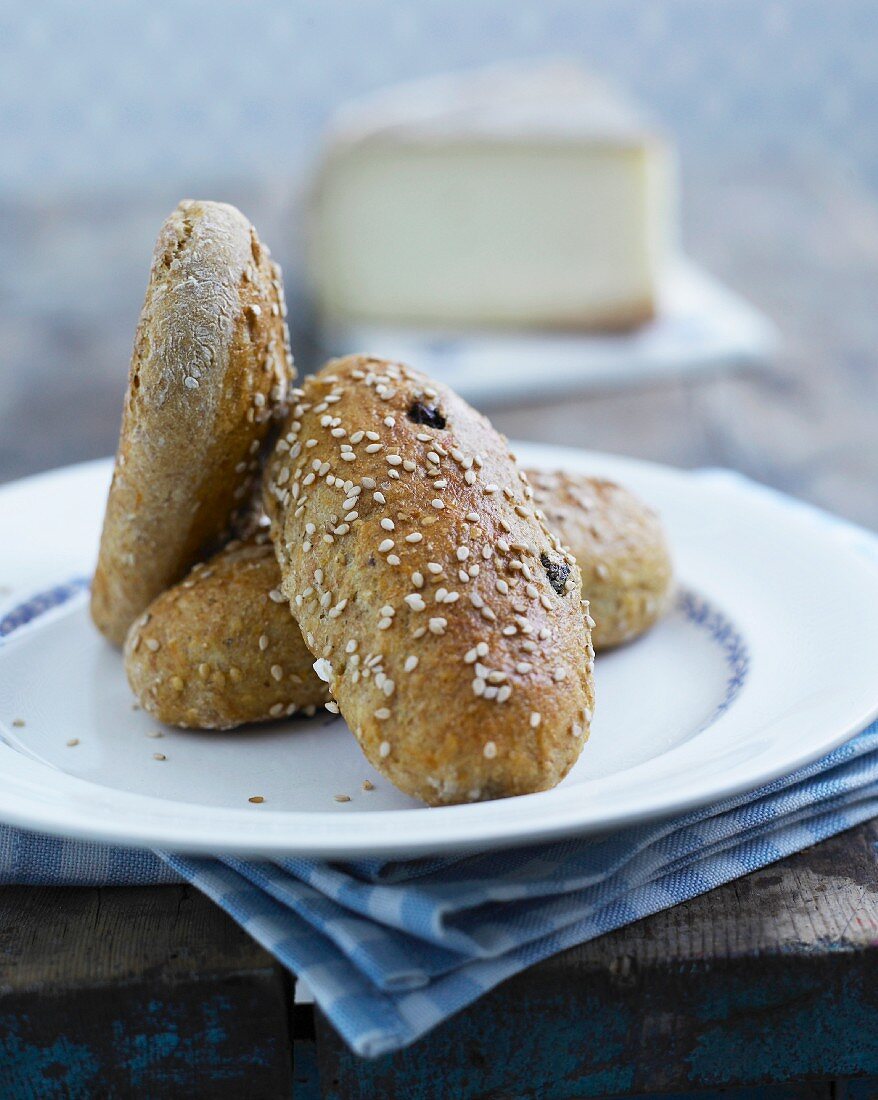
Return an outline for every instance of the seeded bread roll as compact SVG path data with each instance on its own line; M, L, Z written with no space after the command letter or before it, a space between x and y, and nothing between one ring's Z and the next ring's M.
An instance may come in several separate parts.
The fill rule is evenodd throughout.
M583 587L595 625L592 632L595 650L602 650L636 638L650 628L669 606L673 593L673 569L665 535L658 515L628 490L612 482L560 471L550 472L528 471L536 502L548 522L574 556L582 571Z
M283 597L277 590L279 578L273 547L264 531L242 543L235 541L204 564L197 565L185 580L160 595L131 627L125 646L125 667L131 687L144 709L164 723L188 728L229 729L242 724L270 720L324 704L328 698L326 687L313 672L313 659Z
M237 509L246 501L259 470L259 453L274 418L283 415L289 380L293 377L280 272L248 221L236 208L221 203L183 201L162 226L155 249L147 292L135 339L114 475L109 494L91 600L92 617L100 632L120 646L132 622L156 597L227 536Z
M433 805L474 801L544 790L557 784L574 764L588 735L593 706L593 651L577 565L535 514L530 489L500 434L453 392L403 365L354 355L331 363L305 383L266 470L264 497L282 577L281 585L321 673L368 759L400 789Z

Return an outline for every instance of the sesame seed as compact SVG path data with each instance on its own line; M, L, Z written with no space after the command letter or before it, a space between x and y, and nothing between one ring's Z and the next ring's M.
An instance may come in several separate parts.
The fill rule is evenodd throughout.
M380 520L380 525L384 530L391 531L395 529L395 524L390 518L385 517Z
M153 759L157 761L163 761L167 760L166 754L161 753L153 753Z
M80 738L72 738L66 741L67 747L77 747L80 743Z
M436 635L440 635L444 634L447 624L447 620L442 617L434 617L429 620L428 626L430 632Z
M443 571L441 564L434 562L428 562L427 567L428 571L432 574L437 575L441 574Z
M339 803L346 803L351 801L350 795L345 794L334 794L334 800Z
M532 670L532 664L528 662L518 662L515 667L515 671L520 674L526 674Z
M424 576L418 571L412 572L411 579L412 583L415 587L419 589L423 587L424 583Z
M377 550L381 553L385 553L394 547L395 543L392 539L387 538L380 543Z
M486 684L483 678L477 677L472 682L472 690L476 696L483 696L486 689Z
M386 504L386 499L382 491L375 491L373 494L373 499L377 502L381 504Z
M469 549L465 546L458 546L456 553L457 560L462 562L468 560L470 553Z
M270 671L272 676L276 681L280 681L283 676L283 670L281 666L275 664L271 667Z
M391 751L391 747L389 742L385 740L380 743L379 748L379 755L381 758L385 758L389 755Z
M438 510L441 510L445 508L444 502L440 498L436 498L431 501L432 507Z
M382 721L389 719L391 713L388 707L383 707L378 709L374 712L374 716L377 720ZM382 756L387 754L382 752ZM382 745L387 743L385 741Z
M504 684L498 690L496 699L498 703L503 703L511 696L512 688L509 684Z
M500 487L493 483L487 483L483 488L483 492L487 494L491 494L497 492Z
M483 753L486 759L491 759L497 756L497 747L494 741L489 741L484 744Z
M394 466L398 466L402 464L402 457L396 454L386 455L386 460L389 465Z
M530 724L531 728L535 729L540 726L541 720L541 714L535 711L530 713Z
M385 617L380 619L377 625L379 630L386 630L390 628L394 622L390 617Z
M424 611L426 604L422 597L417 593L412 593L404 596L404 601L412 611Z
M182 678L175 675L170 679L170 685L175 692L182 692L185 686Z
M483 657L487 656L489 651L489 647L487 643L483 641L477 643L476 650L478 656Z
M384 419L384 424L390 428L394 427L396 422L394 417L390 416L386 416Z
M365 453L370 454L376 453L382 449L382 444L378 443L369 443L365 448Z
M327 711L332 714L337 715L341 712L338 703L333 700L329 700L324 704Z
M342 460L352 462L356 460L356 455L352 452L342 452L340 456Z
M465 482L469 485L473 485L476 480L476 475L474 469L467 469L464 474L464 478Z
M559 667L554 670L553 675L553 679L557 682L561 682L565 679L567 674L565 668L559 666Z
M147 647L150 651L155 652L160 648L160 644L158 640L150 638L151 639L146 639L145 643Z
M359 518L359 513L355 510L351 510L345 514L344 519L346 524L354 522L355 520Z
M422 541L423 535L419 532L412 532L405 537L405 541L409 543L417 543Z
M389 565L396 566L400 564L400 558L395 554L388 554L387 559L386 559Z
M268 594L270 599L274 602L280 604L286 602L283 593L276 589L271 589Z
M414 655L409 655L404 662L404 671L408 673L414 671L417 667L420 659Z

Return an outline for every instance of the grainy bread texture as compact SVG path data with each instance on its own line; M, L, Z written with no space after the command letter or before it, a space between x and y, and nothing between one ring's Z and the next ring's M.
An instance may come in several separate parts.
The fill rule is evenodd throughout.
M161 596L150 606L151 626L157 637L191 638L190 650L203 668L206 653L222 655L222 660L209 666L224 671L219 713L212 686L195 677L173 657L175 667L171 669L166 652L152 656L142 649L127 658L129 674L139 696L160 675L164 686L156 686L154 715L171 724L182 721L191 726L247 724L285 713L285 697L268 671L280 668L284 684L291 678L301 705L326 702L329 694L312 669L314 658L303 642L300 626L288 612L285 598L280 612L266 604L266 592L277 597L281 584L280 568L261 535L263 552L245 547L218 555L208 563L210 573L197 571L172 592L187 589L182 598ZM577 474L526 470L535 498L553 531L576 558L591 593L591 613L599 617L591 634L596 651L632 638L650 627L667 604L673 587L670 560L660 523L655 513L631 493L617 485ZM271 640L270 661L254 664L253 639L265 634ZM187 686L176 690L167 686L174 675ZM239 669L244 677L225 675L227 665ZM271 616L271 630L263 632L261 625L267 613ZM283 665L276 665L277 654L283 654Z
M544 790L558 784L576 760L588 735L593 708L593 654L577 565L536 513L529 487L502 438L487 421L451 391L404 365L353 355L331 363L304 385L265 472L264 499L282 575L281 585L330 690L368 759L400 789L433 805L474 801Z
M259 469L259 453L274 420L285 413L288 384L293 376L280 271L245 217L233 207L220 203L183 201L163 225L156 244L146 296L136 334L116 463L106 511L90 606L95 624L114 644L121 645L131 623L151 601L226 537L238 508L246 502Z
M583 592L595 623L592 633L595 650L603 650L638 637L651 627L666 610L673 595L673 565L659 516L632 493L613 482L560 471L528 471L536 503L541 508L550 527L557 531L564 545L571 551L582 571Z
M144 709L164 723L190 728L229 729L242 724L270 720L326 703L328 696L326 685L313 673L313 659L283 597L277 590L279 576L273 548L266 532L242 542L235 541L204 564L197 565L185 580L160 595L131 627L125 646L125 665L129 683Z

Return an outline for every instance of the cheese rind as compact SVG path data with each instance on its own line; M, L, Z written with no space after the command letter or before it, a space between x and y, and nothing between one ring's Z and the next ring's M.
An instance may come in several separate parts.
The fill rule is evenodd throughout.
M311 229L311 277L318 305L326 319L345 322L399 322L444 327L488 325L605 328L629 327L653 316L660 275L670 248L672 158L664 142L591 78L567 68L533 73L529 82L520 72L445 79L383 96L343 114L316 179Z

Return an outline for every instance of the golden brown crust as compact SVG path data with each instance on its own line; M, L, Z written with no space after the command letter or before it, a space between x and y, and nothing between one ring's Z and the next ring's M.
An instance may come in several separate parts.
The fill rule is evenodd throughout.
M572 552L582 572L584 596L588 599L595 625L592 634L595 650L602 650L636 638L650 628L667 609L673 593L673 568L660 517L631 492L613 482L560 471L548 472L529 470L528 475L534 490L534 499L544 513L547 523L557 532L563 544Z
M221 203L183 201L163 225L156 244L146 296L135 339L118 452L106 512L92 594L92 616L99 629L115 644L121 644L132 621L165 589L222 540L259 471L258 453L270 430L272 417L284 413L287 387L293 374L285 321L281 274L245 217L233 207Z
M264 496L287 598L336 700L368 759L401 789L431 804L463 802L532 792L554 787L575 762L587 737L593 706L593 659L587 614L581 605L579 568L535 514L529 488L502 439L486 420L445 387L404 366L360 355L332 362L305 385L266 470Z
M277 591L279 576L274 550L265 532L242 543L236 541L205 563L197 565L184 581L159 596L131 627L125 646L125 666L131 688L144 708L158 720L175 726L209 729L229 729L242 724L271 720L327 702L327 689L312 670L313 659L284 600Z

